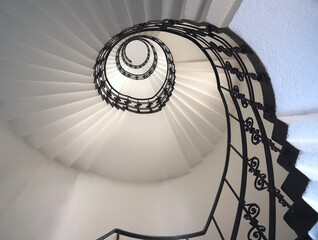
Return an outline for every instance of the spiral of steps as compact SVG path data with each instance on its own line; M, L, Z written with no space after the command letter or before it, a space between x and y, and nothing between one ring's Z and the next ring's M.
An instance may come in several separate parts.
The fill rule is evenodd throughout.
M166 234L171 235L198 230L204 223L211 203L208 197L198 197L221 172L205 172L211 161L199 167L205 158L213 152L225 131L224 110L214 82L211 78L211 68L204 55L191 43L179 37L151 31L145 34L162 40L172 51L177 72L174 93L163 110L153 114L137 114L113 108L101 98L95 88L93 72L98 53L111 38L125 28L146 20L168 18L186 18L197 20L209 15L205 7L212 7L211 2L199 1L193 4L189 1L137 1L135 5L125 1L26 1L0 1L0 28L7 32L1 36L0 61L0 107L2 116L5 121L1 123L1 147L10 141L15 150L4 148L2 160L9 156L7 161L1 161L1 191L7 193L1 198L0 239L41 239L45 236L50 239L95 239L111 229L118 227L159 235ZM136 95L140 97L151 94L159 88L166 71L162 50L156 46L158 54L158 67L148 80L137 81L124 77L116 67L115 56L117 45L107 64L111 80L114 86L123 93ZM174 203L184 197L183 204L176 208ZM132 222L130 216L139 216L140 220ZM184 214L196 216L185 221ZM127 212L126 217L118 217L122 211ZM213 196L213 190L202 195ZM83 228L79 226L89 222L89 227ZM71 219L77 214L77 224ZM16 135L12 135L6 129L11 129ZM171 219L162 225L162 219ZM224 19L229 12L223 11ZM202 184L202 176L207 179ZM29 220L33 211L33 221ZM165 195L170 197L162 201ZM163 11L153 11L159 8Z
M223 149L226 132L225 112L210 63L202 52L191 42L181 37L164 32L145 32L141 34L157 38L164 42L172 53L176 71L173 93L162 110L151 114L138 114L117 109L106 103L99 94L94 83L94 68L99 52L112 37L128 27L151 20L170 19L190 19L196 21L208 21L218 26L228 26L241 1L229 1L227 5L217 0L210 1L124 0L109 1L67 0L44 1L40 0L0 0L0 28L5 34L0 34L0 101L2 145L7 147L2 156L7 160L0 162L0 190L6 195L0 199L0 239L56 239L93 239L118 226L132 231L162 235L174 235L199 229L205 224L214 192L218 182L212 182L222 174L216 168L222 164L215 159ZM125 94L141 97L152 96L162 86L167 70L167 64L161 48L154 44L158 54L158 65L149 78L141 80L132 80L121 73L116 64L116 54L120 43L111 52L107 62L107 71L113 87ZM130 53L132 57L138 54L138 48ZM136 216L143 220L137 224ZM220 81L225 80L225 76L220 75ZM162 219L171 219L166 224Z
M166 107L160 112L147 116L118 111L105 103L98 94L92 81L92 70L82 61L80 65L70 60L66 60L55 51L54 55L16 40L10 40L13 36L1 37L2 42L1 55L3 78L1 82L1 111L6 121L8 121L17 135L23 137L33 148L37 149L50 159L54 159L66 166L73 167L83 171L90 171L113 179L137 182L162 180L186 174L214 149L215 145L224 133L225 127L224 111L209 62L202 53L186 40L170 34L160 33L156 37L164 40L167 45L171 42L178 42L180 47L172 46L172 54L175 58L176 74L174 93ZM162 50L158 49L158 65L153 75L143 81L134 81L122 75L116 67L115 56L118 46L112 52L107 62L107 71L110 76L110 83L118 90L129 95L133 94L141 97L146 94L153 94L161 85L166 73L166 67ZM75 50L94 62L91 54L101 47L100 41L91 41L77 38L78 46ZM12 30L26 38L18 29L22 22L18 22L14 16L20 16L19 9L12 7L10 12L10 2L3 14L4 22L11 20L16 22ZM23 19L23 25L36 20L36 15L32 15L32 19ZM65 29L62 36L69 35L74 40L75 36ZM89 28L82 26L81 31L85 32ZM57 31L64 29L56 24ZM186 47L187 53L181 50ZM195 62L191 59L195 54ZM40 9L47 14L46 9ZM87 50L85 54L82 45ZM27 4L24 9L31 6ZM123 171L126 167L129 171Z

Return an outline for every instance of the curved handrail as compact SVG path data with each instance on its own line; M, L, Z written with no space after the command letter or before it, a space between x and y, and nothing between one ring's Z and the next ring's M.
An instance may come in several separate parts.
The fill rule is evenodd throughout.
M150 76L155 70L157 66L157 63L158 59L156 50L154 46L147 39L147 38L151 39L150 37L146 36L134 36L123 42L119 47L116 54L116 64L117 68L123 75L132 79L137 80L144 79ZM132 40L139 40L145 44L147 48L147 56L145 60L142 64L138 65L134 65L127 61L129 60L126 54L126 47ZM152 64L150 65L145 73L138 74L130 73L129 71L125 70L123 65L125 65L133 69L139 69L143 67L149 62L151 53L153 57L152 60ZM123 60L123 64L121 62L119 56L121 55ZM151 47L152 52L150 50Z
M268 138L262 118L274 124L278 121L275 115L275 102L269 77L259 59L243 40L227 28L219 28L207 23L197 23L185 20L165 20L161 21L151 21L128 28L115 36L111 42L113 46L122 39L132 34L148 31L162 31L181 36L193 42L205 55L214 71L218 90L224 106L227 126L227 144L225 162L222 176L216 196L205 225L201 231L175 236L152 236L135 233L116 228L97 239L102 240L114 234L133 238L138 239L159 239L163 240L188 239L204 235L213 221L222 239L225 239L215 219L214 213L219 203L220 196L225 186L229 188L238 201L238 206L231 237L236 240L242 217L248 221L251 227L247 234L247 239L275 239L275 210L276 198L283 207L292 208L275 186L272 162L273 160L271 151L283 154L284 145L278 147L273 139ZM247 179L249 173L255 176L254 186L257 191L267 190L269 198L269 230L267 236L265 227L258 222L257 217L261 210L257 203L247 202L245 198ZM241 188L239 193L236 193L227 178L229 162L232 154L235 154L241 158L242 162ZM264 153L262 156L265 160L267 168L266 174L260 170L260 159L256 156L249 156L249 144L255 145L262 144ZM239 126L241 137L241 145L238 149L231 140L231 120L235 121ZM263 94L263 102L256 102L254 94L255 84L259 84ZM230 112L225 94L229 94L234 105L235 112ZM226 85L220 81L219 71L225 74L227 80ZM246 84L247 93L240 92L239 82ZM227 57L236 62L237 66L232 66L230 61L223 59ZM250 109L252 116L245 117L246 109ZM254 69L247 67L244 61L249 61ZM216 62L212 61L212 56L216 58ZM251 143L247 142L250 135ZM245 56L247 60L243 60L242 56Z

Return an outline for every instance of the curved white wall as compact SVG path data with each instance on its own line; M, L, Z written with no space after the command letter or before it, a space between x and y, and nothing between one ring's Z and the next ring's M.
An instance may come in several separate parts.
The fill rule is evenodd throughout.
M219 142L218 149L208 156L206 160L198 166L189 174L183 177L158 183L140 184L123 183L109 180L90 174L82 173L66 167L47 159L39 153L30 148L22 139L13 134L9 125L1 120L0 125L0 226L0 239L13 240L18 239L35 240L44 238L49 239L95 239L116 227L147 234L170 235L183 234L189 232L200 231L206 222L221 176L224 163L224 146L223 141Z

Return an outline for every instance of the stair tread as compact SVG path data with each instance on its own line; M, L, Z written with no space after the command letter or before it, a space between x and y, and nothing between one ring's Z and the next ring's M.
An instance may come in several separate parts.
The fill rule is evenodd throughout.
M52 1L49 3L37 0L31 0L35 6L46 14L52 19L61 25L84 43L90 48L95 51L99 51L103 47L104 43L100 42L90 30L83 23L77 16L74 12L74 5L69 7L67 0L59 1ZM78 7L81 2L77 1Z
M35 148L39 148L44 144L48 142L51 139L61 134L68 129L82 121L94 113L105 107L106 103L104 102L98 102L96 103L91 106L70 115L64 118L60 119L41 128L29 134L24 137L29 144Z
M15 2L8 0L1 5L1 9L11 15L23 21L24 23L36 28L66 45L72 47L86 56L93 59L96 54L96 51L88 45L77 36L70 32L70 30L66 28L59 23L55 21L48 15L42 11L37 7L33 3L25 1L19 1L19 5L18 9Z
M170 104L170 109L173 114L174 115L176 120L182 128L184 132L188 137L199 153L201 157L202 158L203 158L213 150L213 146L211 145L210 144L192 124L188 118L182 113L180 109L176 108L178 107L173 104Z
M107 3L107 2L96 0L90 0L92 1L87 1L87 2L90 6L94 12L94 14L103 26L104 28L107 32L109 36L113 36L120 32L120 28L119 27L113 19L114 19L113 15L114 13L109 7Z
M310 122L303 121L305 122L296 122L289 125L288 132L287 141L294 145L294 146L300 150L305 151L318 151L318 120L315 120Z
M117 131L111 137L107 139L97 156L90 170L95 173L114 179L120 179L128 181L142 182L150 179L157 180L175 177L188 173L189 169L185 161L182 153L166 119L162 111L155 114L136 114L125 111L125 116L121 121ZM154 172L146 169L157 169ZM129 171L123 171L123 169L129 169ZM138 141L135 140L138 135Z
M203 94L216 98L220 99L219 92L218 94L217 86L213 84L208 84L204 82L202 82L190 80L183 79L177 76L176 85L182 85L183 87L183 89L185 89L184 87L192 89L202 93Z
M94 60L86 56L72 48L64 44L33 27L26 24L22 21L13 17L10 15L0 10L0 27L5 29L6 25L4 24L10 24L11 28L6 34L7 37L25 43L25 44L49 53L79 64L85 67L90 66L91 68L94 64Z
M67 72L73 73L86 76L92 76L92 69L78 64L57 56L30 46L24 44L13 39L10 39L4 36L0 36L0 43L2 47L0 49L0 53L1 59L5 59L7 61L23 63L29 64L42 67L50 68L62 71Z
M94 88L94 84L88 84L71 82L69 83L63 82L65 83L59 82L42 82L20 81L16 81L10 80L12 81L4 81L0 82L0 101L6 101L15 99L19 99L29 97L42 96L63 93L79 92L93 90Z
M211 64L209 61L205 60L205 61L186 62L179 62L175 63L175 66L177 70L177 72L181 70L184 71L204 72L210 72L212 75L214 71Z
M211 110L223 115L224 109L223 109L221 97L217 96L213 96L212 94L209 95L201 92L197 90L186 86L179 83L176 83L175 88L175 90L182 94L186 96L191 96L193 99Z
M89 32L89 34L87 34L92 36L86 40L89 44L90 38L96 41L94 45L94 49L98 51L102 48L102 47L110 38L109 34L108 33L101 23L96 17L94 13L92 11L89 4L84 0L63 0L63 3L68 6L67 7L68 9L76 19L76 21L80 22L84 29L77 34L82 37L84 34L85 36L85 32ZM69 27L71 27L74 25L71 21Z
M121 93L137 98L149 98L154 96L157 92L153 88L150 81L153 81L152 77L148 79L142 81L138 81L130 80L126 81L125 85L120 89Z
M107 110L106 108L102 108L89 116L82 121L74 125L70 128L64 131L64 132L52 139L41 147L40 150L46 154L44 155L46 155L53 159L57 157L68 147L78 138L87 131L101 118L106 114ZM65 159L61 158L60 160L66 165L70 165L64 162Z
M222 135L220 130L219 129L218 131L216 126L224 125L224 119L222 122L222 119L212 119L208 122L201 118L199 114L198 114L194 111L176 96L175 96L171 98L171 99L178 108L182 111L184 115L186 115L189 120L205 139L209 141L210 144L214 147L214 146L219 140ZM219 122L221 123L216 124L217 120L221 121ZM210 122L214 125L215 126L211 126Z
M101 148L103 147L106 140L111 137L114 132L116 132L117 129L119 125L113 123L119 123L123 117L124 116L121 112L114 108L110 110L113 115L110 120L106 122L100 131L96 133L96 137L93 140L83 151L73 164L74 167L83 171L88 171L94 162L98 153L99 153ZM115 127L109 127L113 125L115 125Z
M207 15L209 7L210 6L212 1L200 0L196 1L187 1L186 3L184 15L185 19L188 19L199 22L203 21Z
M295 167L308 177L309 179L314 181L318 181L318 160L317 162L318 156L318 151L314 152L308 152L304 151L300 153L297 159Z
M112 15L113 18L111 19L115 19L115 21L120 29L121 30L123 30L133 25L129 17L129 13L124 0L117 0L115 1L108 1L107 4L109 8L112 13L116 13L120 12L121 14L120 16L117 14Z
M36 113L24 118L19 119L15 119L10 122L13 128L19 136L23 136L27 135L35 131L44 127L49 124L59 120L67 117L70 115L80 111L84 109L97 103L102 101L99 95L91 98L74 103L67 104L62 106L42 111L43 112Z
M209 108L195 99L191 98L189 95L185 95L185 94L181 92L176 90L174 94L176 98L177 98L186 105L199 115L204 121L209 123L213 123L215 130L217 130L220 135L225 126L224 125L225 118L224 113L224 108L221 102L217 103L219 104L218 108L214 109Z
M79 74L62 71L57 69L53 69L36 65L10 61L1 59L0 56L0 69L2 73L2 80L15 80L28 81L51 82L64 82L87 83L92 83L92 77L90 77ZM20 71L16 71L17 67Z
M147 1L148 0L144 1L144 6L145 16L146 20L162 19L166 18L161 15L164 14L164 10L165 10L163 7L163 0L161 0L153 1L149 0Z
M204 156L196 147L197 146L190 137L184 128L186 126L184 126L179 122L180 120L180 113L179 116L173 108L173 104L170 100L165 107L166 108L168 109L166 113L166 116L170 123L170 125L174 125L177 129L177 130L173 132L178 142L179 146L185 157L187 162L188 166L192 167L197 165L201 161ZM156 80L151 82L154 88L159 87L161 83L158 79L159 78L155 78L153 79ZM191 150L189 156L193 157L193 159L190 159L184 154ZM186 145L184 147L182 143ZM155 74L157 74L156 71Z
M134 25L140 23L146 22L145 12L144 5L144 1L142 0L138 0L136 1L126 1L126 6L128 10L129 16L132 24Z
M15 99L8 101L0 103L0 108L6 120L10 120L23 117L28 115L48 109L56 107L70 103L80 101L98 95L96 90L90 90L86 91L66 93L49 95L33 97L24 98L20 99Z
M114 116L114 110L118 111L109 105L105 108L104 115L99 118L92 126L85 130L82 134L78 134L76 139L64 149L64 151L59 154L57 158L58 159L66 165L69 166L73 165L76 161L86 149L92 143L96 137L96 133L100 132L103 127L108 126ZM86 160L90 161L91 156ZM95 147L96 151L98 150Z
M188 136L186 135L185 135L184 131L176 120L168 106L166 106L166 107L163 111L166 116L166 117L170 123L171 127L172 130L179 144L179 146L189 167L191 168L196 166L197 165L202 162L202 159L200 155L193 144L191 142Z

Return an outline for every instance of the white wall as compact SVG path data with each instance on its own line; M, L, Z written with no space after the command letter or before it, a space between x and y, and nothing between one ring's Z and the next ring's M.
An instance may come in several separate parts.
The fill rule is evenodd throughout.
M172 235L188 233L201 230L205 223L214 199L222 172L224 157L224 147L220 144L218 149L209 156L210 161L206 160L195 168L188 175L175 179L157 183L133 184L115 182L90 175L81 175L63 215L63 221L60 226L56 239L93 239L103 234L116 227L135 232L154 235Z
M77 177L77 173L71 169L67 169L47 159L32 149L20 138L13 134L8 124L4 123L1 118L0 125L0 224L0 239L13 240L19 239L34 240L39 240L45 238L50 239L54 232L60 219L61 207L69 196L70 191L74 186Z
M12 240L21 239L30 240L45 239L94 239L116 227L147 234L178 234L196 231L200 231L207 219L222 172L224 157L224 145L221 141L218 150L208 156L209 160L205 161L194 169L192 173L180 178L159 183L143 184L131 184L111 181L97 176L77 172L72 169L63 167L55 162L44 158L41 154L33 150L20 138L13 134L9 126L1 120L0 127L0 239Z
M318 24L318 2L313 0L291 0L287 1L283 0L268 0L264 1L252 0L244 0L229 26L235 32L243 38L253 49L258 55L264 64L271 78L275 94L277 107L277 115L282 116L309 113L318 111L318 86L317 82L318 70L317 66L318 60L318 32L317 28Z

